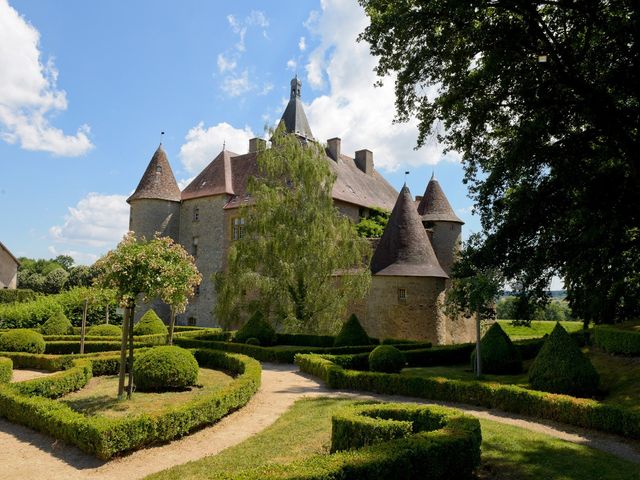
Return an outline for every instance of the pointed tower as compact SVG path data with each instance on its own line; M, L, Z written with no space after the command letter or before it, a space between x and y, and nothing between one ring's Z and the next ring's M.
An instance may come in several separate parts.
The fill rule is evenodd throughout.
M307 140L314 140L301 100L301 82L296 76L291 82L290 99L280 121L280 124L284 123L284 126L287 132L295 134Z
M429 341L437 344L448 343L446 317L440 312L446 286L447 275L440 266L417 211L409 189L405 185L400 192L382 237L374 253L371 263L372 278L370 291L365 301L364 311L357 311L366 330L370 336L382 339L389 338Z
M160 144L148 165L135 191L127 200L130 205L130 230L134 231L137 236L143 236L147 238L152 238L156 232L163 236L169 236L178 242L179 232L180 202L181 194L165 152Z
M424 194L417 208L418 213L421 217L424 228L432 231L431 238L433 248L440 264L447 274L450 275L452 267L461 245L461 233L463 222L454 212L439 183L433 174L427 186Z

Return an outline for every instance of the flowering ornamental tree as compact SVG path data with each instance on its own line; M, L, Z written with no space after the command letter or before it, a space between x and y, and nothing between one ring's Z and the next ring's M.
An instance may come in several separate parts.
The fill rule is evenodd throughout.
M132 232L128 232L115 250L110 251L95 263L99 273L95 283L104 288L110 288L116 291L116 298L125 311L123 329L118 397L122 399L124 392L126 352L129 346L129 382L126 395L130 398L133 390L133 322L136 299L141 295L145 301L158 298L172 306L172 331L176 311L183 311L195 287L201 279L192 259L182 248L167 237L156 237L151 240L137 239Z

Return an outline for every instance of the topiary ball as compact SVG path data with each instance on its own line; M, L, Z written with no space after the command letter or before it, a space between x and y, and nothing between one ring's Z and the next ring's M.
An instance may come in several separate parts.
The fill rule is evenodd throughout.
M543 345L540 351L533 362L529 370L529 384L537 390L579 396L591 396L598 392L599 376L589 359L585 356L576 343L561 325L557 323L554 329Z
M514 374L521 373L523 368L521 354L513 344L511 340L498 323L496 321L489 329L482 338L480 343L481 347L481 367L482 373L495 374ZM476 370L476 352L475 348L471 355L471 365L473 370Z
M361 325L356 315L352 314L349 318L343 325L339 333L334 340L334 347L369 345L372 343L369 337L364 329Z
M101 325L96 325L92 327L88 330L88 336L116 336L121 337L122 333L121 327L116 325L110 324L99 324Z
M387 373L397 373L401 371L406 364L405 355L401 351L394 347L389 345L379 345L369 355L369 368L371 371Z
M199 366L193 354L187 350L177 346L159 346L144 352L135 357L134 364L134 383L138 391L155 391L180 390L196 384Z
M40 329L42 334L47 335L64 335L73 334L73 327L71 323L62 311L59 311L48 318L42 325Z
M248 339L247 339L245 343L248 345L260 346L261 344L260 340L258 338L252 337Z
M139 335L169 334L166 326L153 309L149 309L140 319L134 327L134 335Z
M26 329L15 329L0 334L0 351L11 352L44 353L46 344L43 336L39 333L35 331Z
M276 339L276 333L272 326L266 321L265 321L261 312L255 312L249 319L236 333L234 339L236 342L245 343L251 338L258 339L261 345L268 346L274 344Z

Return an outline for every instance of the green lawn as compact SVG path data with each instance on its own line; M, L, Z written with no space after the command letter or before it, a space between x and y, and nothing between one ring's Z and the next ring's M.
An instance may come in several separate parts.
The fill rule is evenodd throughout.
M477 477L488 480L538 480L543 479L566 480L640 480L640 468L636 465L591 448L566 442L519 428L482 420L482 464ZM327 454L330 441L331 414L338 408L355 402L351 400L319 398L299 400L271 426L253 437L216 455L175 467L146 478L157 480L187 480L206 479L216 472L234 472L268 463L286 463L319 453Z
M557 322L553 321L531 321L530 327L524 326L515 326L511 325L512 320L498 320L498 322L504 331L514 340L532 338L538 338L551 333ZM582 322L578 321L563 321L559 323L570 333L581 330L583 326Z
M95 377L82 389L65 396L61 400L75 410L88 414L98 414L110 417L118 417L142 412L152 414L173 405L178 405L187 400L191 400L203 394L218 390L231 382L233 378L225 373L217 370L199 368L198 385L187 390L181 391L158 393L151 393L135 392L131 400L118 401L117 396L118 376L105 376Z

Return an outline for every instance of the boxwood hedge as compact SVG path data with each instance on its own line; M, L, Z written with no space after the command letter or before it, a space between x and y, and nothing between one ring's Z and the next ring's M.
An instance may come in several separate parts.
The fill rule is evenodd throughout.
M67 369L51 376L16 384L0 384L0 416L60 439L102 459L107 459L124 452L134 450L152 443L168 441L187 434L195 429L214 422L230 412L246 404L259 387L261 371L259 363L245 356L206 350L196 350L195 355L200 366L224 370L236 374L234 380L222 389L177 406L170 407L158 414L150 415L143 413L116 419L97 415L89 416L73 410L65 404L53 399L84 386L92 375L112 374L118 371L118 359L116 355L89 355L61 358L56 360ZM44 354L29 361L25 354L15 356L19 362L47 364L51 367L57 361Z
M609 325L599 325L594 328L594 344L608 353L632 356L640 356L640 330L636 331Z
M542 418L572 425L618 434L632 438L640 439L640 414L624 407L606 404L593 400L531 390L516 386L474 381L453 380L437 377L419 377L363 371L348 370L337 364L339 357L324 356L311 354L298 354L296 358L296 363L302 371L321 378L330 388L365 391L378 393L402 395L442 401L456 402L492 408L537 418Z
M10 382L12 378L13 363L11 359L6 357L0 357L0 384Z

